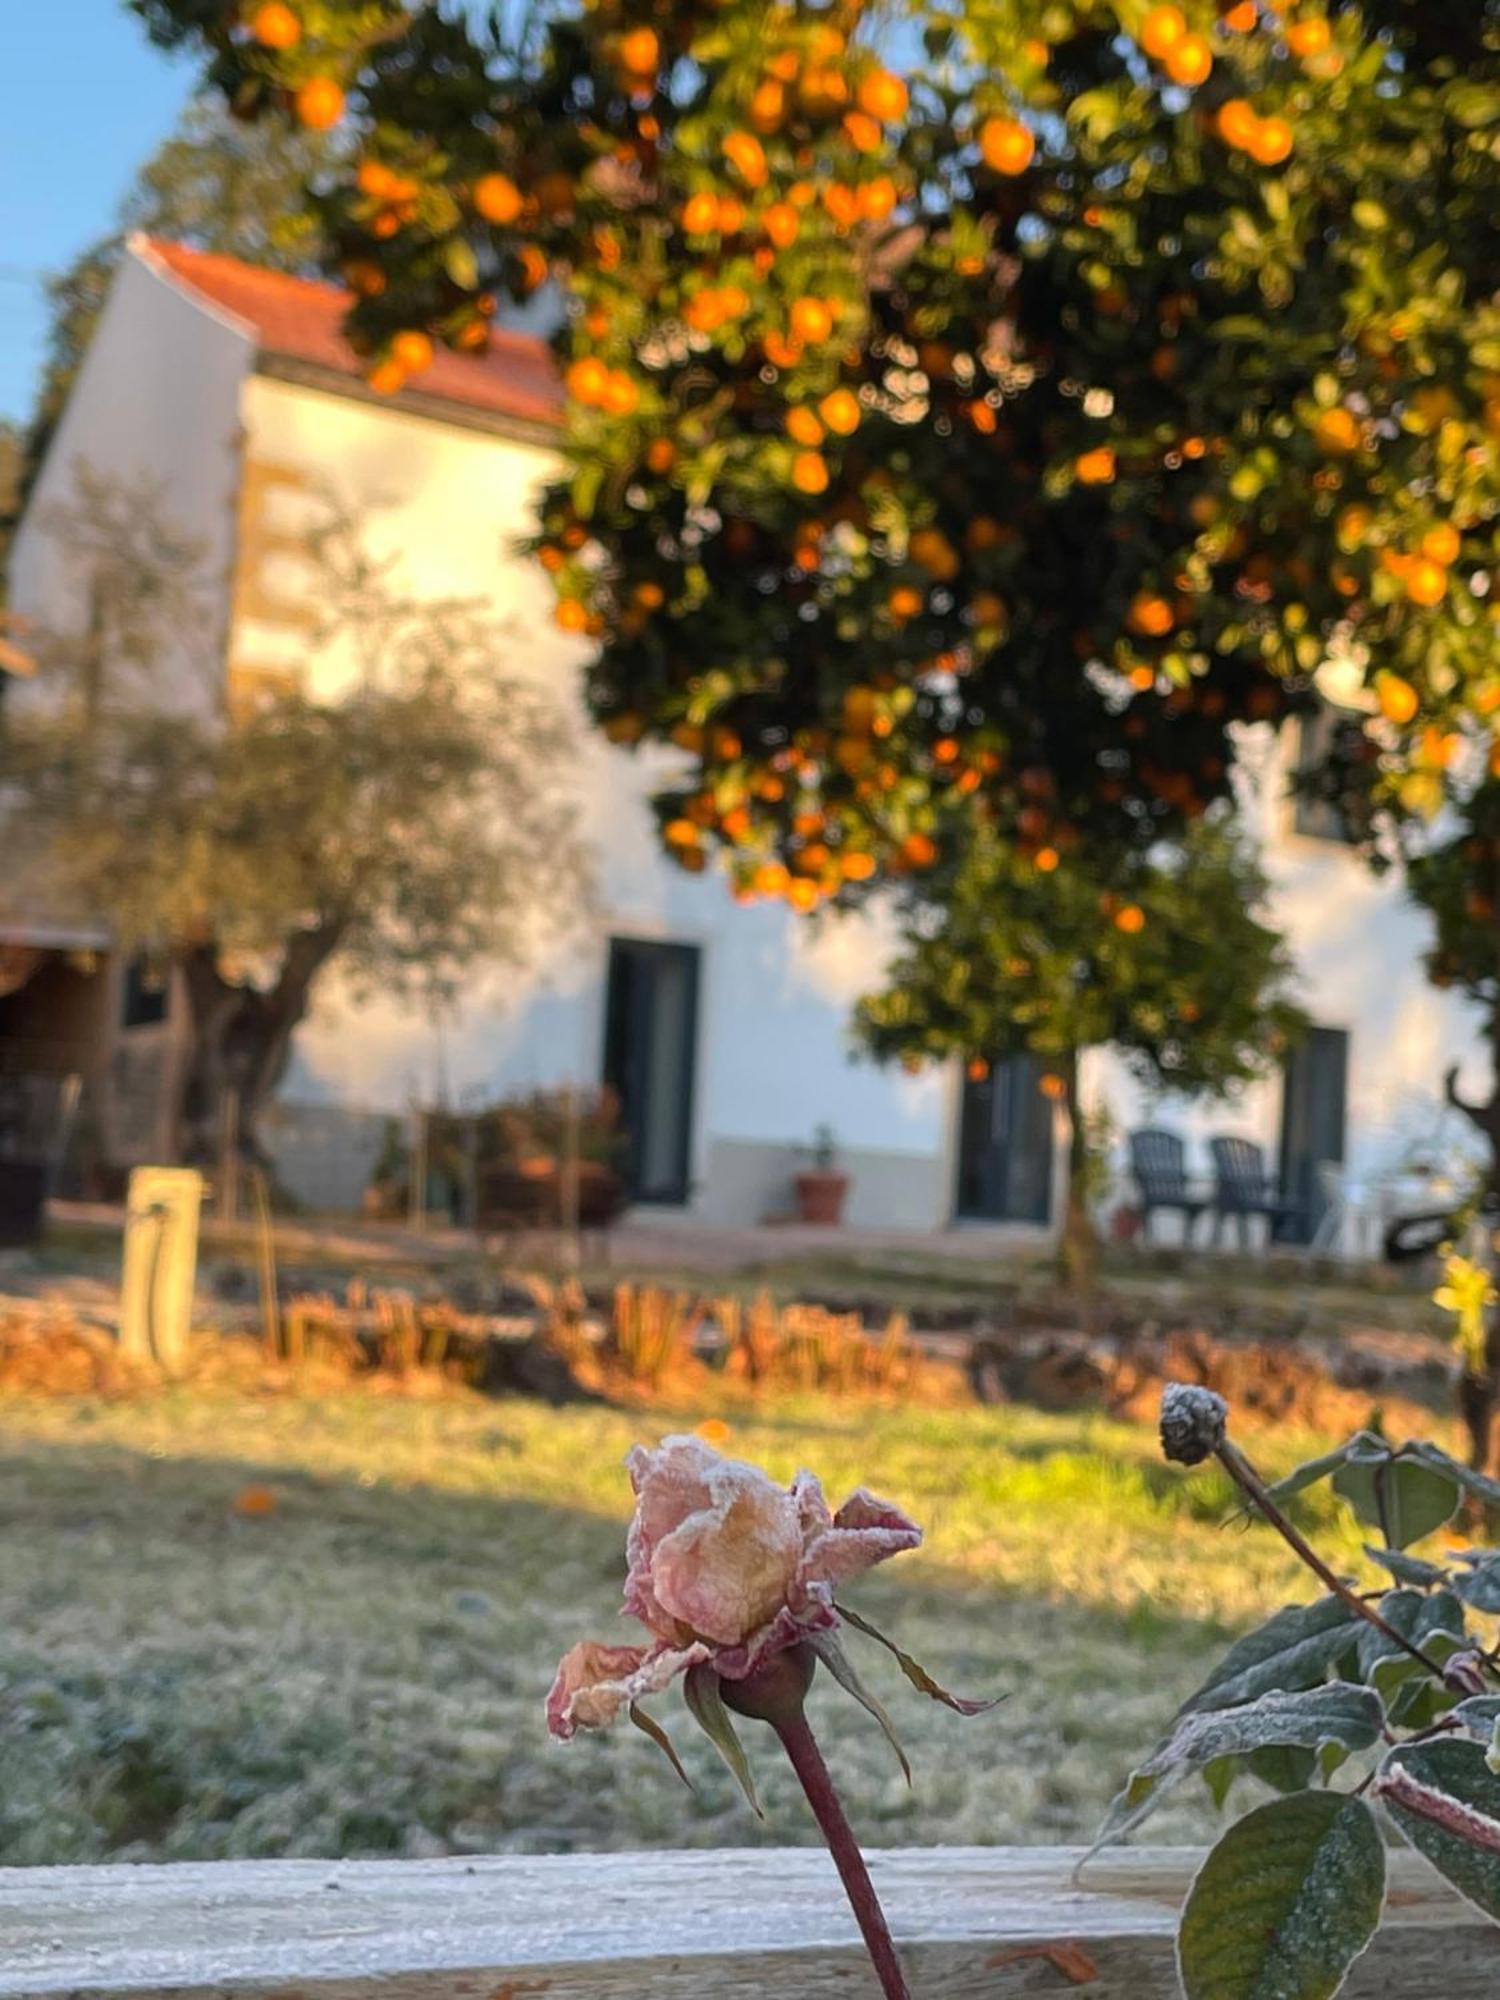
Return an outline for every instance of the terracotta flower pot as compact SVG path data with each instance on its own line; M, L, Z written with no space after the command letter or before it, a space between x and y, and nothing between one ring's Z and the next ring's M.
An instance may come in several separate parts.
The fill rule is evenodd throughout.
M799 1220L807 1224L840 1225L843 1219L843 1211L849 1183L847 1176L838 1172L811 1170L797 1173L794 1180Z

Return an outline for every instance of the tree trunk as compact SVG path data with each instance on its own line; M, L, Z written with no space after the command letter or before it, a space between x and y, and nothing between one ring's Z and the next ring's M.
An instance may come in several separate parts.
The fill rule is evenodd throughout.
M1089 1210L1089 1155L1087 1130L1080 1101L1077 1052L1070 1052L1058 1065L1064 1088L1063 1099L1069 1124L1067 1194L1059 1245L1059 1264L1063 1281L1070 1289L1085 1297L1092 1293L1097 1275L1098 1240Z
M1479 1471L1492 1470L1495 1418L1500 1406L1500 1308L1491 1308L1488 1316L1484 1371L1478 1374L1466 1368L1459 1379L1458 1412L1468 1436L1470 1464ZM1489 1156L1482 1201L1484 1211L1490 1211L1485 1234L1485 1252L1500 1290L1500 1266L1497 1262L1497 1237L1492 1210L1500 1196L1500 1056L1497 1056L1495 1078L1488 1103L1471 1103L1460 1096L1457 1087L1457 1067L1451 1068L1444 1079L1447 1101L1471 1120L1487 1141ZM1500 1021L1490 1037L1500 1051Z
M218 1164L227 1094L233 1090L237 1099L237 1151L242 1160L263 1167L266 1159L258 1137L258 1122L285 1069L294 1030L306 1016L315 979L340 941L343 926L331 923L296 935L287 945L275 983L265 989L226 979L220 970L217 949L211 944L194 947L178 957L188 998L190 1044L176 1111L180 1155L189 1163L209 1168Z

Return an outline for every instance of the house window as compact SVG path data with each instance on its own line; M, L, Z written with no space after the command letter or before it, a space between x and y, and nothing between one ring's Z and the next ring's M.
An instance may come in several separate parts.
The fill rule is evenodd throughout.
M1350 731L1362 729L1359 715L1325 702L1315 710L1297 719L1297 751L1293 779L1293 827L1301 837L1342 844L1352 844L1357 837L1340 802L1328 790L1333 768L1330 761Z
M954 1211L960 1219L1009 1220L1045 1224L1050 1220L1053 1167L1053 1105L1040 1089L1042 1062L1034 1055L1022 1054L996 1064L984 1078L966 1078L961 1109L958 1181Z
M681 1204L689 1197L700 955L697 946L618 938L610 940L605 1012L604 1081L619 1103L621 1124L626 1140L626 1185L633 1200L650 1203Z
M139 953L130 960L125 969L121 1003L120 1026L125 1029L158 1025L166 1019L168 998L165 978Z

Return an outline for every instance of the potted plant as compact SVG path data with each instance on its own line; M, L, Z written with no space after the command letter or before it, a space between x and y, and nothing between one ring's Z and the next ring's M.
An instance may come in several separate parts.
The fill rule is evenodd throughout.
M798 1218L803 1224L841 1225L849 1183L848 1176L838 1170L836 1141L830 1127L825 1124L815 1128L812 1146L809 1150L811 1165L794 1176Z

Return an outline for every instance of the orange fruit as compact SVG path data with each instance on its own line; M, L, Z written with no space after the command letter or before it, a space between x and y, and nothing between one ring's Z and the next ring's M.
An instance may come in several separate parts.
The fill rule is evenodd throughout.
M1320 16L1310 16L1291 24L1286 31L1287 44L1293 54L1303 60L1313 59L1326 53L1331 46L1332 34L1328 21Z
M1318 446L1327 453L1348 454L1357 450L1360 442L1360 425L1354 414L1342 405L1321 411L1315 422L1314 435Z
M768 78L758 84L750 100L749 112L751 120L761 132L770 133L777 129L784 118L786 93L783 83L773 78Z
M1171 607L1166 599L1148 591L1140 591L1133 597L1127 612L1127 622L1131 629L1142 636L1163 637L1172 630L1174 619Z
M1247 148L1258 163L1266 166L1282 164L1291 154L1295 143L1294 130L1289 121L1282 117L1274 115L1258 122Z
M1374 684L1378 703L1382 714L1386 719L1399 726L1404 726L1414 719L1421 704L1417 689L1401 676L1387 670L1382 670L1376 673Z
M768 169L764 150L758 138L750 132L732 132L723 140L722 149L725 156L749 187L758 188L764 184L768 176Z
M797 239L801 225L800 216L796 208L786 201L770 204L761 218L762 229L772 244L781 249L789 248Z
M1186 20L1180 8L1174 5L1156 5L1149 8L1142 22L1138 38L1141 48L1149 55L1159 60L1164 59L1184 38L1187 32Z
M645 610L659 609L665 601L665 593L661 585L653 580L647 579L637 584L634 588L632 594L634 601Z
M372 260L355 258L348 261L341 268L341 274L351 290L364 297L378 297L386 288L386 277L379 265Z
M793 486L800 492L811 495L820 494L828 489L829 474L826 462L819 452L809 449L798 453L792 462L791 477Z
M990 1071L990 1063L981 1057L975 1057L970 1059L966 1065L966 1074L969 1080L975 1082L981 1082L988 1078Z
M857 398L849 389L841 387L830 392L819 404L819 415L828 430L840 436L849 436L857 429L861 419L861 409Z
M1256 29L1259 19L1256 0L1237 0L1236 4L1229 6L1220 18L1220 26L1227 31L1249 34Z
M1424 556L1415 560L1406 573L1405 586L1408 599L1415 604L1430 608L1440 603L1446 594L1448 586L1448 572L1442 564Z
M947 581L952 579L959 569L959 559L947 537L937 528L924 528L916 531L910 537L909 548L912 559L936 580Z
M763 341L763 347L768 361L776 368L789 368L795 366L802 353L801 344L772 331L766 334Z
M650 27L638 27L623 34L618 46L620 67L633 77L648 78L655 75L660 63L660 47L658 35Z
M1066 1097L1067 1087L1065 1079L1055 1072L1046 1072L1038 1078L1038 1089L1043 1096L1054 1102L1062 1101Z
M1032 162L1036 148L1035 137L1028 127L1014 119L997 117L986 120L979 132L980 151L986 164L998 173L1012 176L1022 174Z
M909 835L901 842L900 851L902 858L911 866L920 868L930 866L937 859L938 851L936 842L926 833L917 832Z
M744 226L746 215L744 204L734 196L719 197L716 207L716 222L719 233L723 235L737 234Z
M979 591L970 601L970 611L976 625L982 628L992 628L1002 626L1007 622L1008 610L1005 600L993 591Z
M808 877L800 876L790 880L785 891L788 900L798 911L807 912L816 907L820 894L817 883Z
M857 192L860 212L865 219L875 221L884 221L892 214L898 202L899 196L895 183L887 176L881 176L860 186Z
M407 378L406 372L395 359L387 358L370 369L366 378L369 385L377 394L388 395L398 393L405 385Z
M483 175L475 182L473 190L473 205L480 218L497 225L506 225L515 221L521 213L523 200L520 190L508 176L498 172Z
M430 366L434 357L433 341L425 332L409 329L397 332L390 342L391 357L409 374L419 373Z
M554 614L557 625L565 631L575 633L584 631L588 622L588 612L583 603L575 598L567 597L560 600Z
M1251 150L1262 122L1247 99L1235 98L1225 102L1218 114L1217 125L1220 136L1229 146L1242 150Z
M675 444L668 438L660 437L654 439L648 444L645 455L645 462L649 470L660 475L669 472L675 463L677 455Z
M856 850L842 854L840 861L841 871L845 879L851 881L863 881L871 879L876 871L876 862L874 856L866 852Z
M680 221L685 231L690 234L708 234L717 228L719 206L717 195L705 190L691 196L680 211Z
M770 895L785 894L789 884L788 870L780 862L768 862L760 865L751 878L753 887L761 894Z
M607 413L616 416L629 416L639 407L640 393L639 386L631 375L623 370L609 370L607 376L601 405Z
M1175 42L1164 58L1165 66L1172 80L1185 87L1194 87L1206 81L1212 70L1213 60L1212 50L1206 38L1196 33L1188 33Z
M1457 530L1449 523L1444 522L1428 530L1421 538L1420 547L1422 555L1432 562L1447 567L1457 560L1461 547L1461 540Z
M1082 454L1075 460L1075 475L1081 485L1099 485L1111 483L1116 475L1116 458L1113 449L1107 446L1100 446Z
M1133 904L1122 905L1115 913L1113 921L1117 929L1128 935L1135 935L1144 930L1146 922L1145 912L1140 906Z
M825 435L824 427L812 410L805 408L794 408L788 412L785 421L785 428L789 436L796 442L808 448L815 448L823 443Z
M861 152L875 152L882 143L882 127L877 119L862 111L850 111L844 115L842 122L843 130L855 149Z
M847 103L849 94L848 83L841 71L828 65L815 65L804 71L798 83L798 96L803 108L814 116L828 116Z
M834 319L829 306L817 298L802 297L793 302L790 312L790 330L794 339L805 344L816 344L828 339L833 331Z
M822 190L823 207L840 230L847 230L859 219L861 208L859 191L854 187L834 181Z
M602 406L610 372L597 357L587 356L574 361L566 371L565 382L567 392L573 400L586 406Z
M345 93L331 77L319 75L309 79L295 92L294 109L299 122L309 130L326 131L337 125L345 113Z
M894 123L905 116L909 106L908 88L901 79L884 69L877 69L868 73L859 83L856 95L859 106L868 115L884 123Z
M279 51L290 49L300 41L303 32L299 18L283 0L265 0L265 4L258 6L250 17L249 26L252 37L263 47Z
M925 604L924 594L911 585L897 585L889 594L888 607L893 617L903 622L920 614Z

